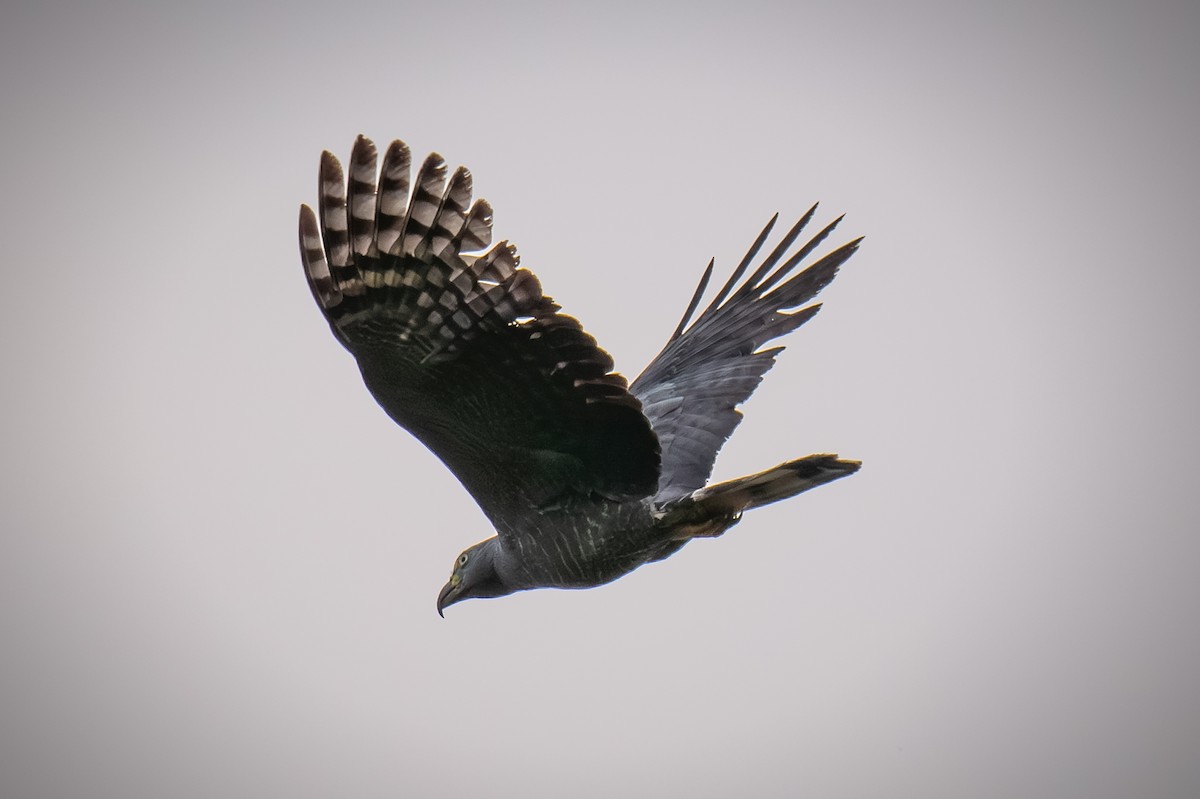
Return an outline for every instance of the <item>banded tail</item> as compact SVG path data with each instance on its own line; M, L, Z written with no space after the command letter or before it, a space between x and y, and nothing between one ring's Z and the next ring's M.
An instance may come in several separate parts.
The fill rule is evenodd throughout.
M682 498L666 504L659 512L658 525L677 530L679 539L719 535L739 520L744 511L780 501L854 473L861 467L861 462L840 459L834 454L817 454L783 463L759 473L704 487Z

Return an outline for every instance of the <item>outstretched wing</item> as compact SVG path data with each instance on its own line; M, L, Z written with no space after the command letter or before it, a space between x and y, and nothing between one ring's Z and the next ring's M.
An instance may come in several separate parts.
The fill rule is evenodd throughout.
M716 455L742 419L737 407L751 395L783 347L761 349L764 344L799 327L819 311L819 303L786 314L810 300L835 277L838 269L858 248L860 238L833 251L798 274L791 275L796 266L819 245L841 220L841 216L792 254L788 252L816 211L815 204L794 226L740 287L736 286L772 230L778 215L772 218L718 294L696 320L688 327L714 269L711 260L683 317L667 344L631 386L631 393L640 400L661 445L662 473L656 497L659 502L672 500L704 486L712 470Z
M410 191L410 150L399 140L388 148L377 179L377 148L360 135L352 153L347 187L339 161L326 151L321 160L319 218L305 205L300 213L300 248L310 286L337 339L355 356L368 389L391 418L414 434L451 469L498 528L508 530L542 506L567 500L574 494L625 498L652 495L657 484L660 461L657 439L624 378L612 372L613 359L545 294L533 273L519 267L515 249L505 242L476 255L491 242L491 207L482 199L471 205L472 175L462 166L448 178L445 161L435 153L426 158Z

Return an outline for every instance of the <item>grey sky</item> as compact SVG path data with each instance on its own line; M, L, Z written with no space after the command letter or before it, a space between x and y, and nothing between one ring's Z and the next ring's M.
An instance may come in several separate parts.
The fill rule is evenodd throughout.
M650 796L1192 797L1200 794L1200 544L1197 540L1197 255L1199 12L1193 3L737 3L735 8L396 3L299 5L8 4L0 14L5 311L0 317L4 382L0 445L0 790L5 797ZM728 534L592 592L541 591L434 612L434 600L458 551L490 533L481 512L440 464L377 409L312 303L298 263L297 206L315 200L320 149L346 157L358 132L467 164L496 211L496 231L633 377L665 341L710 255L727 272L773 211L791 221L818 199L825 219L847 211L841 239L868 237L753 400L715 475L725 479L815 451L864 460L859 475L752 515Z

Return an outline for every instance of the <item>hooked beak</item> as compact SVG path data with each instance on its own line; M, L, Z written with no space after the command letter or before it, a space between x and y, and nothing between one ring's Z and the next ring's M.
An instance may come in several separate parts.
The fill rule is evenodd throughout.
M444 618L444 609L458 601L453 595L457 593L459 582L453 580L445 585L441 590L437 599L437 611L440 617Z

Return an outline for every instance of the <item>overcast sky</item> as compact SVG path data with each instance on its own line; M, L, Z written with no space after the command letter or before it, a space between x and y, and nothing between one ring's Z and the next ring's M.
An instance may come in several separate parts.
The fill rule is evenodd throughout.
M312 797L1194 797L1200 794L1200 579L1197 350L1200 10L1195 3L946 3L528 4L348 3L259 5L8 2L0 13L3 312L0 316L0 794L17 799ZM497 239L512 239L546 288L634 377L671 332L708 258L729 271L772 212L792 220L819 199L822 221L847 212L838 241L868 237L752 401L714 476L725 479L816 451L863 460L859 475L750 515L731 532L595 591L536 591L435 613L434 601L458 552L492 532L476 506L442 465L376 407L312 302L298 262L297 207L315 201L320 150L346 157L359 132L468 165L495 210Z

